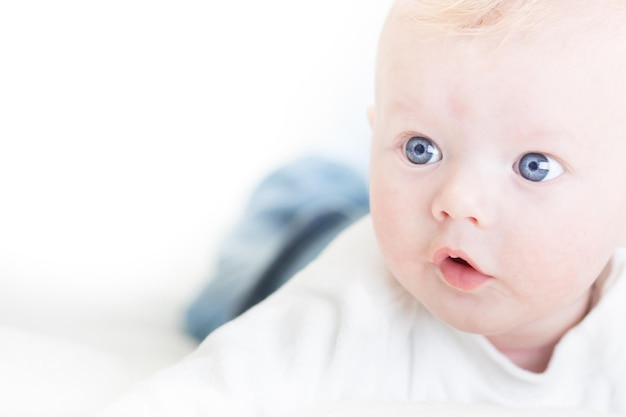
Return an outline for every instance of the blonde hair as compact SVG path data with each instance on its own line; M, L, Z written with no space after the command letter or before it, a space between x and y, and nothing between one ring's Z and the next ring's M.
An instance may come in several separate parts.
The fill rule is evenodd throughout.
M394 3L403 5L402 9L409 10L408 18L426 28L432 29L450 34L466 35L473 35L481 33L504 33L515 27L523 27L528 30L540 27L544 28L556 23L562 18L570 14L586 15L591 20L596 13L608 8L626 10L626 0L565 0L561 1L553 0L396 0Z

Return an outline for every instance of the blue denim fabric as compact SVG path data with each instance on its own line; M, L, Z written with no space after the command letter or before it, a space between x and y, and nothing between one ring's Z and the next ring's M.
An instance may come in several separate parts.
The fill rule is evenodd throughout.
M185 322L187 331L200 341L218 327L239 315L268 296L313 259L339 232L369 211L368 187L365 179L360 174L348 167L322 158L311 157L299 160L276 171L266 178L254 192L240 220L222 242L215 270L206 287L188 309Z

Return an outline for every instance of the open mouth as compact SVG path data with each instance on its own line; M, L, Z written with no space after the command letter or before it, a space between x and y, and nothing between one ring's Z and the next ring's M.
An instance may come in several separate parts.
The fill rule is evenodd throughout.
M465 292L471 292L477 289L492 278L492 277L485 274L472 265L475 265L470 258L466 258L464 253L447 248L443 248L435 254L433 263L437 266L441 278L450 286L458 290Z
M462 258L449 257L452 261L453 262L471 268L471 265L466 261Z

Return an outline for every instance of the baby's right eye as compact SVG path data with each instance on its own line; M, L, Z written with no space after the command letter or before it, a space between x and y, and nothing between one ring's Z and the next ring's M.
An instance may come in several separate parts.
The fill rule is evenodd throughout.
M414 136L407 141L404 147L404 151L407 158L412 164L422 165L436 163L442 159L442 152L432 140L418 136Z

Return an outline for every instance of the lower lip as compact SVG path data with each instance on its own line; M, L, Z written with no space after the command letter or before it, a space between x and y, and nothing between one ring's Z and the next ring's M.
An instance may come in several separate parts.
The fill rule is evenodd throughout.
M443 280L450 286L454 288L465 292L469 292L474 290L481 286L486 282L492 278L479 272L472 267L455 262L450 258L446 258L439 266Z

